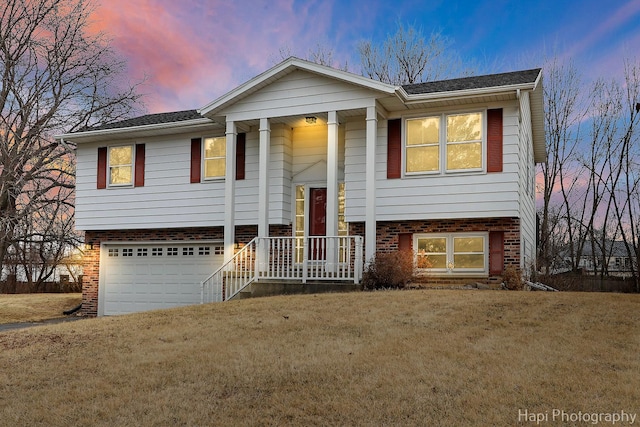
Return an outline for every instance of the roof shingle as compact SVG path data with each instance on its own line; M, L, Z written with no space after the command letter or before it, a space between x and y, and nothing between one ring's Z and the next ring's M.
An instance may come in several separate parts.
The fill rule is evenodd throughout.
M542 69L537 68L529 70L486 75L460 78L445 80L403 85L403 89L410 95L466 90L495 87L532 83L537 79Z
M186 110L184 111L150 114L121 121L97 126L86 129L83 131L89 131L110 129L134 127L140 126L166 123L170 123L204 118L195 110Z

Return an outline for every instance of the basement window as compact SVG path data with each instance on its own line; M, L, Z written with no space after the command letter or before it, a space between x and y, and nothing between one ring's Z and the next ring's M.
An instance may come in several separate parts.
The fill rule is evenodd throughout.
M414 248L416 248L416 264L417 268L433 273L448 274L488 274L488 233L451 233L447 234L414 234Z

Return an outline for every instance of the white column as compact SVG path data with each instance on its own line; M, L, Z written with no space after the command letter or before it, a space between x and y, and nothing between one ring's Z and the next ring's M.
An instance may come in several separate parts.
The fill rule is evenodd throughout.
M226 126L226 163L225 186L225 209L224 232L224 258L226 262L234 256L235 234L235 189L236 167L236 151L237 131L235 122L231 121L227 121Z
M338 132L338 125L337 112L333 111L328 113L328 139L327 162L327 195L326 218L326 236L337 236L338 232Z
M366 143L365 202L366 211L365 214L365 264L373 260L376 250L376 153L377 135L377 114L375 106L367 107L366 126Z
M269 237L269 178L270 156L270 121L266 118L260 119L259 138L259 174L258 189L259 193L258 204L258 237Z
M258 237L269 237L269 190L270 144L270 121L266 118L260 119L259 136L259 152L258 209ZM259 272L266 272L268 264L268 247L266 238L258 241L257 263Z
M327 194L326 217L326 236L338 236L338 149L339 127L338 119L336 110L328 113L327 167ZM327 264L326 267L329 272L335 271L336 262L338 258L338 246L337 242L332 239L327 242L326 259Z

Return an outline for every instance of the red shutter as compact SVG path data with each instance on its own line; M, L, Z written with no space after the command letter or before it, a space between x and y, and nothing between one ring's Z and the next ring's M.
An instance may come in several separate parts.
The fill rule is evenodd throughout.
M503 172L503 109L489 109L487 112L487 172Z
M489 233L489 273L492 275L499 275L503 273L504 265L504 232L500 231L493 231Z
M193 138L191 141L191 158L190 183L199 183L201 180L201 138Z
M401 132L401 119L394 119L392 120L388 120L388 135L387 158L387 179L394 179L401 178L402 153Z
M134 187L140 187L144 186L145 174L145 144L136 144L135 149L136 149L135 156L135 176Z
M245 163L246 141L246 133L240 133L237 135L236 154L236 180L245 180Z
M398 236L398 250L401 251L412 251L413 249L413 237L412 233L400 233Z
M107 184L107 147L98 147L97 172L97 189L102 189L106 188Z

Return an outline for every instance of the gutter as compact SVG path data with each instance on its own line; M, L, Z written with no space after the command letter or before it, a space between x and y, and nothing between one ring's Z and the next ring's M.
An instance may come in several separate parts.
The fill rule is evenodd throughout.
M521 90L535 90L539 78L533 83L527 83L515 85L461 90L456 91L438 92L422 94L408 94L402 86L398 87L396 93L403 102L408 105L419 103L448 99L452 100L464 98L477 97L488 95L494 95L504 93L510 93L515 92L519 94Z

